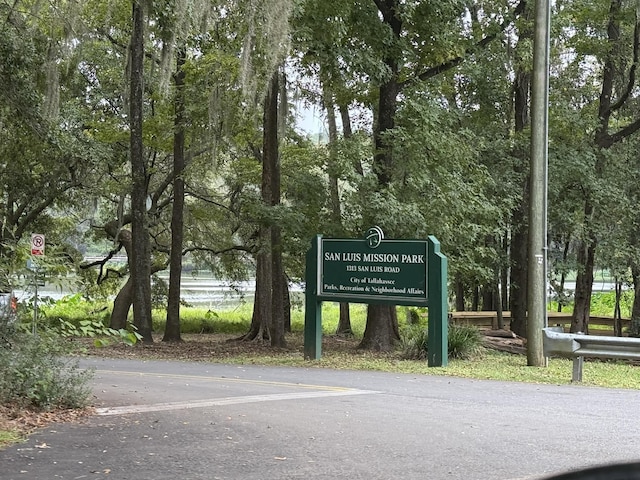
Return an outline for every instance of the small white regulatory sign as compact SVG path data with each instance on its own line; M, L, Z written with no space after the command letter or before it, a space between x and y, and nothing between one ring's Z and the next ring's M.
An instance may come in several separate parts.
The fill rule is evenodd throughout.
M31 235L31 254L40 256L44 255L45 249L45 238L44 234L39 234L35 233Z

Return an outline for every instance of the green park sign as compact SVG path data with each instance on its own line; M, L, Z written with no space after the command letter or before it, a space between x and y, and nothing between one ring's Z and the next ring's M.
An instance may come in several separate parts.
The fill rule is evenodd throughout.
M379 227L371 227L363 239L340 239L324 238L318 234L314 239L306 258L305 323L305 358L319 359L321 355L321 305L323 301L422 306L428 307L429 328L428 366L443 366L447 364L447 265L446 258L440 252L440 243L432 235L426 240L407 240L385 239L383 232Z
M380 242L375 248L370 246L363 240L321 239L319 251L320 255L318 275L318 296L337 301L358 301L367 300L372 302L417 305L427 305L427 268L428 246L426 241L389 240Z

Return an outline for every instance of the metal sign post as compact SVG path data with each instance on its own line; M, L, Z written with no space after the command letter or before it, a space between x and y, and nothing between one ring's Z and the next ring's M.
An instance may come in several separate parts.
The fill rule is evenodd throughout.
M27 264L27 268L33 272L34 293L33 310L33 319L32 332L34 336L37 334L38 306L38 286L40 285L44 286L44 271L35 260L38 257L43 257L45 250L45 237L43 234L33 233L31 236L31 253L32 257Z

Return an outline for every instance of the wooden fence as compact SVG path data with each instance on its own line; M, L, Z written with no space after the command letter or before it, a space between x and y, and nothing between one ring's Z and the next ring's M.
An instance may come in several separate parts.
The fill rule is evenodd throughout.
M497 312L493 311L463 311L459 312L449 312L449 320L451 323L473 325L479 327L488 327L494 329L498 329L498 319ZM614 322L614 317L598 316L590 316L589 323L589 327L595 329L613 332ZM571 313L548 312L548 320L549 326L561 325L568 333L571 322ZM505 326L508 326L511 319L510 311L503 312L503 321ZM622 318L621 323L623 329L630 326L630 319Z

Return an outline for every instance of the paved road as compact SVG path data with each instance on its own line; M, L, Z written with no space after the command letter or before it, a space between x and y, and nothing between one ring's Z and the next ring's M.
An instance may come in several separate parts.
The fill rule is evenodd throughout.
M0 452L0 480L100 479L127 480L260 479L455 479L516 480L544 478L550 474L587 465L640 459L640 392L571 386L539 385L372 372L214 365L186 363L93 359L84 361L85 366L95 367L94 392L99 413L84 424L57 425L34 434L27 443Z

